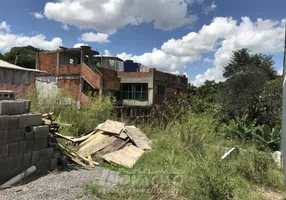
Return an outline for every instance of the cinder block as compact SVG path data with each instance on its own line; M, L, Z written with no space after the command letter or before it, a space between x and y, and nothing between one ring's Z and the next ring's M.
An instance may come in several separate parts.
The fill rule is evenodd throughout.
M44 148L46 149L42 149L40 152L40 160L48 160L52 158L53 156L53 148Z
M19 127L19 115L11 115L9 118L9 129L18 129Z
M33 128L34 127L28 127L30 126L26 127L26 138L25 136L26 140L34 140L35 139L34 134L35 134Z
M58 159L56 158L52 158L50 161L50 169L48 170L52 171L56 169L57 167L57 163Z
M26 140L27 144L26 142L26 152L33 151L35 148L35 140Z
M9 130L8 131L8 142L14 142L21 141L25 139L25 129L23 128L19 128L21 129Z
M33 149L38 150L39 150L43 149L47 147L47 138L43 138L35 140L35 148Z
M9 153L9 156L14 156L18 154L18 142L13 142L15 143L10 143L9 146L9 151L8 149Z
M32 164L34 165L38 163L39 163L40 159L40 151L33 151L32 154Z
M19 167L17 168L7 169L1 173L0 178L0 183L2 184L19 174L25 169Z
M8 151L9 145L7 144L4 144L0 145L0 157L4 157L8 156Z
M26 166L24 167L29 166L31 165L32 157L32 152L26 152L28 153L24 153L23 156L23 166Z
M18 153L25 153L27 148L27 141L20 141L18 145Z
M15 156L8 156L10 157L0 158L0 170L4 170L13 168L15 165Z
M50 167L50 160L42 160L44 161L40 161L36 166L37 169L43 171L48 171Z
M15 156L14 161L14 166L17 168L18 167L22 168L23 166L23 154L19 154Z
M33 128L35 135L35 139L46 138L49 136L49 127L46 125L42 126L34 126Z
M6 130L0 130L0 144L4 144L7 143L8 139L8 131Z
M30 100L20 99L19 100L24 102L25 104L25 113L29 113L30 112L31 102Z
M7 115L3 115L1 116L0 114L0 130L5 130L9 129L9 116Z
M16 115L25 113L26 107L25 109L26 105L25 102L21 101L9 100L2 100L4 101L0 101L0 115Z
M27 113L29 114L24 114L19 117L19 126L20 128L24 127L31 126L41 125L42 123L42 114L38 113Z
M10 90L0 90L0 100L15 100L15 92Z

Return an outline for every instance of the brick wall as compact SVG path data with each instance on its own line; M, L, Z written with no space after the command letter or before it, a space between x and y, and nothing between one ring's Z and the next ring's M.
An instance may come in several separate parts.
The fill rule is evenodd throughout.
M36 74L35 72L29 72L29 83L27 84L18 84L4 83L0 83L0 90L10 90L15 91L17 98L25 98L29 89L29 88L33 88L35 86L35 82Z
M5 101L0 99L0 184L4 183L26 169L34 165L36 166L37 170L54 170L57 166L57 159L54 153L54 148L49 146L50 145L49 138L49 130L48 126L42 125L42 114L38 113L29 113L30 102L26 100L25 101L15 100Z
M98 67L98 70L102 73L104 78L103 85L105 90L115 90L119 91L120 89L120 78L118 78L117 73L117 71L110 69Z
M66 92L74 98L74 100L77 100L78 102L80 87L80 80L78 79L59 79L58 81L58 85L63 88L64 88L65 92Z
M52 53L48 54L40 54L38 58L38 66L39 70L45 71L49 73L45 74L46 75L54 75L56 74L57 60L57 53Z
M151 68L150 68L148 72L118 72L118 77L121 78L127 78L132 77L139 78L153 76L153 75L156 70Z
M60 65L59 68L59 72L58 70L59 75L76 75L80 74L81 69L80 71L81 66L79 65Z
M82 75L86 80L87 81L91 84L92 84L93 87L95 87L95 89L100 89L100 79L101 79L100 75L95 73L85 64L83 64L82 67Z

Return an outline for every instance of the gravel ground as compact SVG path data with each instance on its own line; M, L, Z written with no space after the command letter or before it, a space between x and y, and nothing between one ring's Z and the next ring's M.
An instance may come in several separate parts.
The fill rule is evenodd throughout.
M90 170L80 169L73 170L69 171L59 172L53 172L45 176L39 178L31 182L24 185L12 187L4 190L0 190L0 200L71 200L75 199L80 200L84 200L93 199L92 196L84 194L83 185L88 182L93 181L98 184L108 187L108 188L113 187L117 184L120 179L118 172L112 171L101 167L97 167Z

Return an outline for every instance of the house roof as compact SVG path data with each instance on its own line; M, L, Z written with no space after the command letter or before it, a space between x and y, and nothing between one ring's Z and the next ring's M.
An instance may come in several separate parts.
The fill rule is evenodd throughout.
M98 55L93 56L95 57L104 58L108 58L114 60L120 61L124 62L125 61L121 59L118 57L112 56Z
M8 69L19 70L32 72L45 73L46 73L45 71L41 71L36 69L30 69L21 67L7 62L2 60L0 60L0 68L6 68Z

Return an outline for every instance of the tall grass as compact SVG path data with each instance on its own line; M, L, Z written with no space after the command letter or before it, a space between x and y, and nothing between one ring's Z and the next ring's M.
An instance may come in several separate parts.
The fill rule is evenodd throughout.
M219 158L224 154L224 149L219 147L221 143L224 143L224 138L216 132L217 120L212 115L205 113L197 114L199 113L188 112L179 120L171 121L164 127L145 124L138 125L153 141L153 151L145 153L132 169L128 169L120 167L111 167L112 169L119 170L122 176L126 181L115 190L101 189L97 186L88 182L85 189L89 192L103 199L181 199L223 200L236 199L254 199L252 200L264 199L260 194L255 192L259 187L266 187L274 189L282 189L283 186L281 169L275 165L267 154L261 157L251 156L254 154L243 154L228 161L223 161ZM256 149L248 149L253 152Z
M150 199L154 200L161 199L176 200L197 199L208 200L251 199L255 200L264 199L259 193L254 192L259 188L264 187L282 190L283 186L281 169L274 164L267 153L262 154L255 151L255 146L248 146L247 153L235 157L229 161L223 161L219 158L224 154L224 149L219 147L230 144L240 146L240 143L231 143L217 132L218 122L215 112L199 112L191 106L184 106L187 102L183 100L179 105L168 105L164 112L154 112L153 118L146 123L139 123L135 124L153 141L153 150L144 154L132 169L127 169L122 167L111 165L106 166L119 171L124 181L117 187L112 189L108 189L94 183L87 183L85 187L86 191L102 199L114 200L125 199L137 200ZM97 124L102 122L109 118L113 119L113 106L114 102L112 98L108 96L100 96L90 99L90 103L80 110L78 110L73 102L66 103L66 94L62 92L51 98L45 100L39 101L33 92L30 98L33 103L33 110L41 112L54 112L58 120L62 122L75 124L74 126L64 130L65 134L77 135L88 131L94 128Z
M94 97L89 96L89 100L88 104L84 106L79 110L76 105L72 98L67 95L69 94L62 89L60 89L56 92L51 95L46 95L39 98L35 90L29 90L27 97L32 101L32 105L31 109L34 111L44 113L53 112L55 117L57 121L64 123L72 124L74 126L64 128L62 133L68 135L80 135L89 131L95 128L99 123L103 123L107 119L113 119L114 117L113 109L114 101L113 97L109 96L103 96L99 95Z

